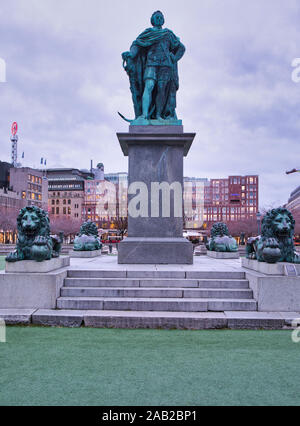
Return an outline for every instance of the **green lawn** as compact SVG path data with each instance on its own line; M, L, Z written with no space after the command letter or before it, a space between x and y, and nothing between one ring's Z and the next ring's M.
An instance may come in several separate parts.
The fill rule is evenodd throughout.
M5 267L5 256L0 256L0 270L3 270Z
M73 329L67 328L7 327L7 343L0 343L0 405L191 405L300 405L300 344L291 343L291 331L191 331L92 329L87 328Z

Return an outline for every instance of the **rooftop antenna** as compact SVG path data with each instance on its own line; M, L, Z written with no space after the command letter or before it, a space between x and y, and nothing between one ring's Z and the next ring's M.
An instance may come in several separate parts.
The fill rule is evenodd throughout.
M13 167L17 167L17 146L18 138L17 134L18 126L17 122L14 122L12 125L11 131L12 135L10 139L11 139L12 144L11 157Z

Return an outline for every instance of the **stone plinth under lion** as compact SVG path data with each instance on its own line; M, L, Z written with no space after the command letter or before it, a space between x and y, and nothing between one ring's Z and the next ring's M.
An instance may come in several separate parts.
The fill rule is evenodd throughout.
M67 268L70 264L70 258L67 256L60 256L60 252L63 239L63 235L55 236L50 236L50 223L47 213L41 209L35 206L28 206L21 210L17 220L18 228L18 239L15 251L9 254L6 259L6 263L5 272L0 270L0 308L45 309L55 309L57 297L59 297L60 289L67 274Z
M211 230L211 237L207 244L207 256L217 259L235 259L239 258L238 247L236 240L231 236L229 235L229 231L227 225L221 222L217 222L219 223L214 224Z
M268 311L299 312L300 308L300 255L296 253L293 240L294 234L295 221L291 213L286 208L278 207L280 208L270 210L264 217L262 223L262 234L258 237L249 239L247 243L247 258L242 259L242 265L246 271L246 277L249 281L250 288L253 290L254 297L257 301L259 311Z

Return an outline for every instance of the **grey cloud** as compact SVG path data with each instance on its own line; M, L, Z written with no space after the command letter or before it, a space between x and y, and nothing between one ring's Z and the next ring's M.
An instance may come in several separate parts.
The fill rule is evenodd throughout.
M127 131L127 125L117 115L118 110L130 117L133 113L127 76L122 69L121 54L144 28L150 26L149 19L153 11L161 8L165 14L167 26L180 36L187 49L186 54L180 63L180 89L178 93L178 114L183 120L186 131L197 131L197 137L185 165L185 175L211 177L224 177L230 174L259 174L261 178L261 204L285 203L290 192L298 185L298 175L287 176L283 173L287 168L300 167L299 132L300 86L291 81L291 62L294 57L300 57L299 4L298 0L253 0L249 2L230 0L223 2L217 0L161 1L114 0L109 2L102 0L2 0L0 16L2 50L0 54L7 62L7 83L0 85L0 137L2 160L10 160L9 130L12 121L18 120L20 128L20 152L25 151L25 164L39 165L40 156L47 157L49 167L61 166L88 167L91 158L105 163L106 171L127 170L127 160L122 156L115 133L119 131Z

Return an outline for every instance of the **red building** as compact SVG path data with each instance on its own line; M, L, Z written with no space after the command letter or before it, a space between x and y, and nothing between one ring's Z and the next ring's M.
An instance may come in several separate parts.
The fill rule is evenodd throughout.
M201 205L195 201L197 191L193 190L190 191L190 196L193 200L189 202L190 209L185 209L185 214L188 219L186 221L186 228L200 228L209 229L214 223L219 222L231 223L234 222L243 222L251 220L256 220L256 215L259 208L259 178L256 174L246 176L230 176L224 179L207 179L185 178L185 192L188 185L198 186L200 194L204 194L204 199ZM188 195L185 195L185 201L189 199Z

